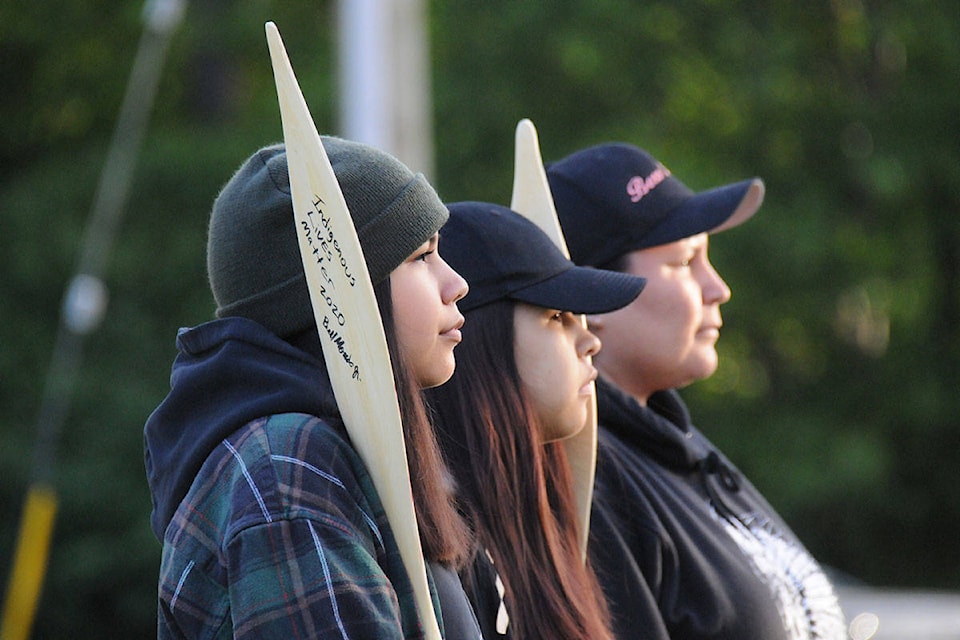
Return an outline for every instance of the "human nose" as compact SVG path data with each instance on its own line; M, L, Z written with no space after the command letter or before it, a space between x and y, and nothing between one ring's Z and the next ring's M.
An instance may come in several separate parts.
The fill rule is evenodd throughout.
M442 294L443 302L448 305L454 303L465 297L469 290L469 286L465 279L441 258L443 268L446 272L444 275Z
M584 325L581 318L577 318L579 333L577 347L579 357L593 357L602 349L602 343L598 337L588 329Z
M723 304L729 301L732 295L730 288L713 266L707 262L704 281L702 286L703 292L703 299L705 304Z

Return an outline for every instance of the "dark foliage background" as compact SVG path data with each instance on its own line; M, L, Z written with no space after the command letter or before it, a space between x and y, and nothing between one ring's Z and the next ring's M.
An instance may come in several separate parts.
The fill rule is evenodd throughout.
M719 372L684 391L699 425L740 465L822 561L858 579L879 585L960 588L960 218L960 11L947 0L700 1L556 0L541 3L433 1L430 6L436 145L435 183L444 199L510 200L514 126L523 116L534 120L547 161L596 142L625 139L647 148L693 188L702 189L758 174L767 182L767 198L759 216L743 227L716 237L710 253L735 293L726 308ZM142 422L165 393L176 328L210 319L213 307L205 281L205 230L210 205L219 188L250 151L282 137L263 29L265 20L277 21L320 130L336 133L335 5L326 1L206 0L189 4L186 21L174 38L128 208L106 275L112 299L104 324L88 343L82 377L59 449L57 477L61 508L35 637L148 637L154 634L158 544L149 529L150 502L142 462ZM140 34L140 4L100 0L6 3L0 10L0 456L0 579L7 580L24 493L28 487L38 405L58 323L60 298L71 274Z

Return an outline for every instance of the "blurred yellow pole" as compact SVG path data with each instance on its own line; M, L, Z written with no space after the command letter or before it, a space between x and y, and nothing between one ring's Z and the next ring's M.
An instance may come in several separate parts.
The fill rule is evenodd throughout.
M32 487L27 495L23 516L0 629L0 640L27 640L33 621L46 568L57 506L56 494L52 488L42 483Z
M26 640L29 636L43 587L58 500L55 488L56 446L60 431L68 418L72 395L80 369L85 338L99 326L107 306L107 289L101 279L115 234L125 206L140 145L147 125L171 35L183 16L186 0L147 0L143 12L145 30L141 38L90 216L81 246L77 270L64 295L60 324L39 412L32 481L28 490L0 628L0 640Z

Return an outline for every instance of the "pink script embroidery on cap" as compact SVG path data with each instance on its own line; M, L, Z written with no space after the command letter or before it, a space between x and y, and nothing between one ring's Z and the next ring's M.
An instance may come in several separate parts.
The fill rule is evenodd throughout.
M626 190L632 202L638 202L664 180L671 175L670 171L666 167L658 164L657 168L645 179L639 176L632 177L627 183Z

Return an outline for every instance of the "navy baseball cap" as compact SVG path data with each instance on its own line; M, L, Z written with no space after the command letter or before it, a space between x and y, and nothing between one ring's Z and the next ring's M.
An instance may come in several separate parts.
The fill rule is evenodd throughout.
M697 193L691 190L647 152L635 146L622 143L608 143L581 150L547 166L546 171L550 187L572 259L579 265L601 266L628 252L669 243L701 233L716 233L739 225L754 215L763 201L764 185L760 178L754 178Z
M481 202L460 202L447 205L451 216L440 231L440 253L446 262L469 283L469 294L457 303L461 311L468 311L502 299L510 299L546 308L582 314L605 313L626 306L638 296L646 283L645 279L627 274L586 267L579 267L569 260L545 233L532 222L507 207Z

